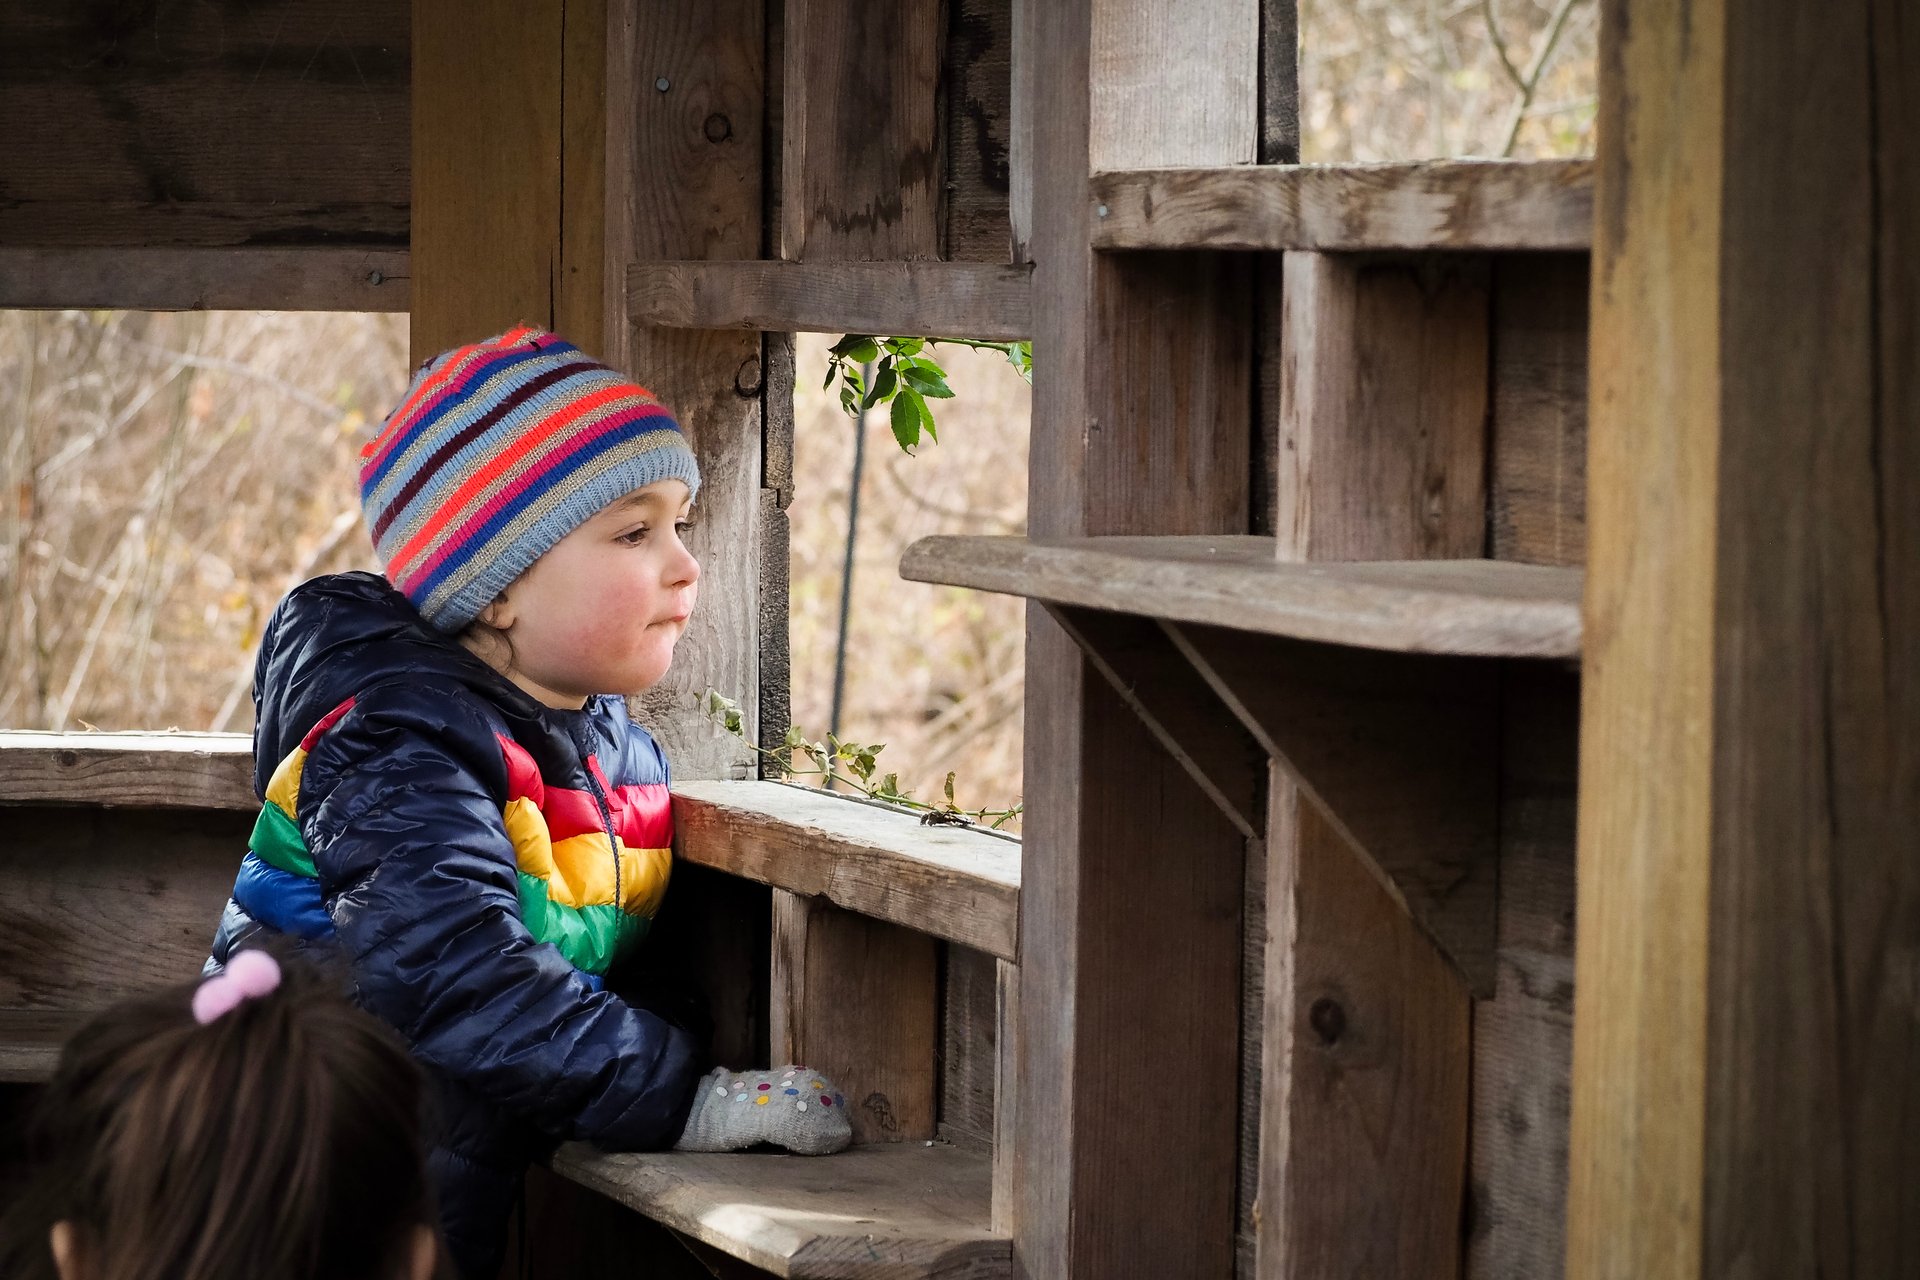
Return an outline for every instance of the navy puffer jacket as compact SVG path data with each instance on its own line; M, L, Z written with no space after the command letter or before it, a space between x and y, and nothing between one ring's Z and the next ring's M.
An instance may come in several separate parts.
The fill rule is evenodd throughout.
M283 934L344 960L357 1002L399 1030L438 1086L438 1115L429 1119L445 1240L463 1275L495 1274L523 1168L560 1139L589 1139L611 1150L661 1149L679 1136L703 1065L693 1034L605 990L606 973L645 933L667 883L671 826L665 758L617 697L598 697L577 713L546 708L427 624L383 578L357 572L318 578L291 591L267 624L256 668L255 784L265 803L213 945L209 971L247 944Z

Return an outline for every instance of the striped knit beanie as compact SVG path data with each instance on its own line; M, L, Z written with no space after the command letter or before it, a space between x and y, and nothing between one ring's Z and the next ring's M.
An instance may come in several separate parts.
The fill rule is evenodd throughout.
M674 418L650 393L552 334L524 325L496 337L445 352L421 368L402 402L361 454L360 487L366 521L389 580L414 603L428 623L443 633L459 633L546 551L608 504L649 483L675 477L697 492L698 466Z

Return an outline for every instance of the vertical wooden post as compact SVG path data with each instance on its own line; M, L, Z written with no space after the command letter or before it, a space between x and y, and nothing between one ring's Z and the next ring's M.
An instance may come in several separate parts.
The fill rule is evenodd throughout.
M606 234L612 261L759 257L763 239L762 147L766 83L763 0L609 0L609 123ZM693 547L703 567L699 604L667 679L635 701L636 710L663 743L678 778L746 777L756 772L749 747L709 725L696 706L709 685L757 711L761 572L764 527L763 396L767 382L760 334L636 328L621 313L619 324L628 338L612 342L627 369L675 410L701 458L702 484Z
M490 0L460 5L422 1L412 15L411 355L416 364L449 346L487 336L523 321L552 328L592 353L606 357L602 320L609 282L602 270L605 112L605 0L541 0L519 5Z
M1609 0L1604 16L1595 253L1587 616L1579 797L1579 878L1568 1265L1574 1280L1744 1275L1899 1275L1920 1255L1920 1040L1914 1016L1920 937L1920 543L1920 371L1920 28L1899 0L1843 0L1827 5Z
M1240 921L1244 842L1037 605L1028 611L1025 773L1027 812L1016 1067L1018 1107L1013 1204L1016 1273L1028 1277L1136 1275L1226 1276L1232 1271L1239 1013ZM1226 260L1166 255L1103 259L1091 252L1090 171L1124 165L1249 162L1255 158L1256 0L1123 4L1115 0L1056 0L1023 5L1019 60L1032 71L1031 108L1036 378L1028 517L1033 535L1238 532L1247 528L1249 359L1245 276Z

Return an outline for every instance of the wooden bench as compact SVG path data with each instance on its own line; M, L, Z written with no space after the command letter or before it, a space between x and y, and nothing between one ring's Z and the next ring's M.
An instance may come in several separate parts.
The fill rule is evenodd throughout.
M849 1096L860 1146L824 1162L758 1155L611 1155L577 1143L555 1157L554 1172L711 1247L782 1276L996 1275L1010 1267L1010 1239L991 1228L993 1103L1000 1059L998 1023L1018 931L1019 843L1003 836L920 824L909 815L802 787L768 782L688 782L674 788L678 843L674 906L654 938L694 969L724 974L715 993L716 1053L742 1063L797 1058L833 1076ZM123 996L197 975L255 813L250 740L241 735L0 733L0 807L11 830L0 864L0 1085L40 1082L53 1072L62 1042L85 1018Z

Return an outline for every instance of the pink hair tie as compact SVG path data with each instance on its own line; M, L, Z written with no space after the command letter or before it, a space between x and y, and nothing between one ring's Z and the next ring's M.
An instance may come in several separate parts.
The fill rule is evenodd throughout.
M248 949L230 958L223 973L204 981L192 996L191 1008L197 1023L207 1025L229 1012L245 999L261 997L275 990L281 983L281 969L274 957L262 951Z

